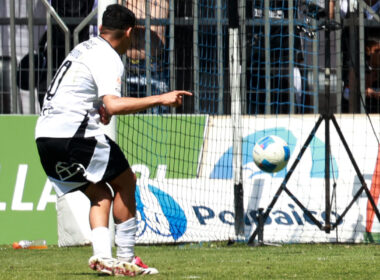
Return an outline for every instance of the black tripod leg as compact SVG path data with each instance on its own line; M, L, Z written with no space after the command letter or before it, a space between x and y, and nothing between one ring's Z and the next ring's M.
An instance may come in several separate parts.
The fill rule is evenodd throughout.
M320 116L309 135L301 149L296 159L287 173L282 183L277 191L268 207L263 216L263 221L265 222L268 217L270 212L277 201L283 190L286 189L286 185L292 174L297 166L303 155L313 138L320 125L323 120L323 116ZM258 228L257 226L255 230L252 234L249 239L247 243L249 245L253 244L254 240L256 237L258 233Z
M347 213L354 203L360 196L364 188L363 185L354 196L352 200L346 208L338 218L334 224L333 224L331 229L335 229L340 223L343 219L344 217Z
M322 230L323 228L323 226L314 216L297 198L284 186L283 188L284 190L289 196L303 211L310 219L312 221Z
M380 213L378 209L368 188L363 176L360 171L358 166L342 133L336 120L334 114L331 119L343 144L350 159L353 166L362 185L362 186L356 194L351 202L342 214L334 225L334 227L339 224L339 223L343 218L353 204L359 197L364 188L364 190L374 210L379 221L380 223Z

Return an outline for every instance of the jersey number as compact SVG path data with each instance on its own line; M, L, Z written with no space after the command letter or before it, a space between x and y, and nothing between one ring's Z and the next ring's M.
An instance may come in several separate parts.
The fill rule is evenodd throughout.
M72 64L72 61L68 60L63 63L63 64L58 70L53 79L47 91L47 100L51 100L54 96L55 95L60 84L64 76L65 75Z

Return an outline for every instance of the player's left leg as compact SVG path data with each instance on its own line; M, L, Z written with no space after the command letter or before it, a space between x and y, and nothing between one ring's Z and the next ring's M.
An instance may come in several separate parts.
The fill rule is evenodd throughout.
M134 251L137 227L135 215L136 215L136 202L135 197L136 177L132 170L128 168L116 178L110 181L110 184L114 191L113 212L115 223L115 241L117 248L117 258L119 261L115 268L115 274L126 275L132 276L142 274L155 274L159 272L154 268L150 268L142 262L140 258L135 256Z

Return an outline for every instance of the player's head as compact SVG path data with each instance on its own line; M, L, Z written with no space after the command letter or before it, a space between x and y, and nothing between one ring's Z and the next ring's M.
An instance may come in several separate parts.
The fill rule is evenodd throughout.
M130 10L124 6L117 4L112 4L107 7L103 14L102 19L102 23L101 34L108 33L112 33L113 37L117 38L121 38L124 34L123 33L127 30L132 28L135 26L136 20L134 13Z
M134 13L130 10L124 6L117 4L113 4L108 6L103 14L102 19L102 25L100 29L100 33L102 37L108 41L111 45L119 54L123 54L130 47L131 41L131 35L133 27L135 26L136 20Z

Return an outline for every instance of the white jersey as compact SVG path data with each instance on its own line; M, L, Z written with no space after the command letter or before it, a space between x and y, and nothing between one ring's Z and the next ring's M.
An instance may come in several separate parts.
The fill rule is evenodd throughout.
M49 87L46 94L40 116L38 119L35 132L35 138L44 137L60 138L81 137L91 137L104 134L104 132L100 126L100 118L98 110L102 104L101 97L105 95L110 95L121 96L121 79L124 69L124 67L120 57L107 41L100 37L94 37L76 46L66 58L58 70Z

